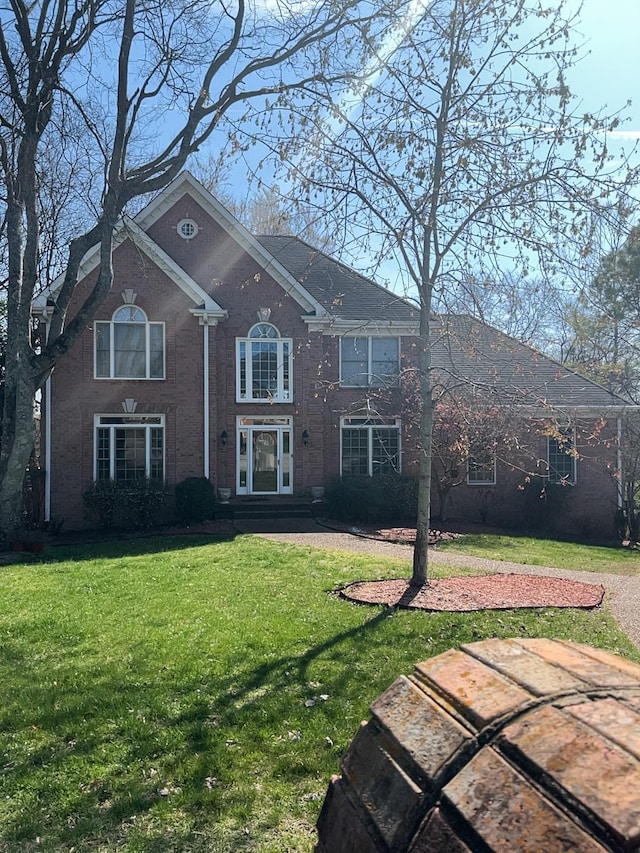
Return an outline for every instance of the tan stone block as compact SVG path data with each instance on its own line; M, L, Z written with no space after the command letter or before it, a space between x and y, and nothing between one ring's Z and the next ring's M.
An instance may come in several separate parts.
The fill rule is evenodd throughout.
M603 686L626 686L636 685L640 679L640 667L615 656L604 653L593 654L596 650L577 644L560 641L533 638L520 640L523 646L559 667L566 669L592 685Z
M374 702L371 708L374 717L388 730L399 745L417 764L427 781L431 782L461 749L474 741L472 733L464 728L440 705L435 702L422 690L402 675L391 687Z
M417 815L422 799L422 790L409 776L389 752L389 745L374 725L365 723L360 728L342 762L343 773L387 844L394 849L401 849L402 841L408 834L417 820Z
M526 778L521 775L493 750L486 747L444 788L444 798L455 808L493 853L588 853L604 853L606 848L588 835L540 793Z
M316 853L352 853L357 850L361 853L377 853L380 848L366 827L368 823L367 815L356 807L346 795L345 782L339 777L332 777L317 824L320 842L316 847Z
M416 665L416 674L445 696L458 711L479 730L498 718L530 701L530 695L520 687L479 661L458 650L451 650L432 659Z
M545 696L567 691L585 689L586 682L551 662L528 650L519 640L509 639L496 644L494 640L487 640L461 646L462 650L495 668L504 675L536 696Z
M518 754L533 763L561 789L567 792L595 815L626 845L625 849L633 849L640 844L640 762L610 740L558 709L546 706L537 709L505 728L500 738L505 748L515 748Z
M619 745L640 760L640 696L637 701L638 705L635 710L631 704L626 705L612 697L604 697L581 703L568 706L567 711L583 722L595 729L601 734Z

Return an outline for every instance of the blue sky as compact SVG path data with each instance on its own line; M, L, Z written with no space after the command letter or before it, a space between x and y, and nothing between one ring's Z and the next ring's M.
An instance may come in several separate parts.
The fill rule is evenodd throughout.
M640 139L640 7L640 0L584 0L579 29L585 36L585 50L589 52L574 69L571 85L586 110L594 111L603 106L610 112L623 107L629 98L633 103L629 111L632 117L631 123L624 125L623 134L633 132Z
M618 130L608 138L609 151L614 154L619 146L628 153L640 139L640 16L640 0L566 0L567 11L582 6L575 29L581 36L581 58L571 70L569 76L570 87L576 98L574 109L580 114L584 112L611 114L618 112L627 119ZM239 201L247 187L245 164L237 162L229 175L232 181L240 175L237 184L228 187ZM248 156L249 163L254 163L259 158L253 150ZM270 171L268 167L261 174L263 180L267 180ZM430 0L415 0L416 9ZM635 162L640 162L640 147L633 157ZM277 0L256 0L261 3L277 2Z

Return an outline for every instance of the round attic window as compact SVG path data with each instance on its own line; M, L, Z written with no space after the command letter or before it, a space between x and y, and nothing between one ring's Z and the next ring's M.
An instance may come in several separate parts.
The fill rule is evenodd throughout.
M186 218L179 221L177 225L177 232L184 240L189 240L195 237L198 232L198 226L196 222L191 219Z

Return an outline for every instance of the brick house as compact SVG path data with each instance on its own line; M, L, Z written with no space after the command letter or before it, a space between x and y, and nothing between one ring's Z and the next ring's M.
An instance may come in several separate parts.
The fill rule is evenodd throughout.
M292 236L252 237L189 173L182 174L134 218L123 222L116 235L113 288L90 327L53 372L43 393L43 456L46 473L46 515L63 518L68 529L84 525L82 492L95 480L152 477L173 486L189 476L205 476L218 488L229 488L234 499L288 495L303 498L335 477L391 471L415 472L416 450L409 425L403 422L402 373L416 363L418 316L415 306ZM572 486L572 514L609 529L618 494L610 472L618 466L616 441L623 402L600 387L476 320L459 317L434 319L434 365L444 375L464 377L466 382L484 385L540 423L559 410L572 434L566 443L540 431L533 454L551 476ZM489 504L488 491L508 507L524 468L484 459L469 467L464 485L455 491L454 514L478 520L478 507ZM86 255L75 300L84 300L97 275L97 250ZM588 465L580 423L591 436L596 418L601 440ZM47 322L47 291L34 309Z

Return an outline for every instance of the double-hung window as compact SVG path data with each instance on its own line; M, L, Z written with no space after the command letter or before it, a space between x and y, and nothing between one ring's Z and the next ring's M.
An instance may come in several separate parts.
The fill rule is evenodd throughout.
M470 456L467 462L467 482L471 485L494 485L496 482L496 463L495 458L489 452L477 452Z
M389 473L400 473L400 420L375 420L362 417L344 417L341 422L341 476L365 475L372 476Z
M164 379L165 371L165 341L164 322L149 322L144 311L135 305L124 305L115 311L110 321L95 321L94 326L95 348L95 378L120 379Z
M259 323L252 327L247 338L236 339L236 371L237 379L236 398L238 402L291 402L293 398L292 389L292 340L281 337L277 328L270 323Z
M95 461L94 476L97 481L110 480L125 482L143 479L150 479L160 482L164 481L164 417L160 415L148 415L138 416L100 415L95 417Z
M575 433L571 428L547 437L548 469L549 478L552 483L565 484L576 484L576 466Z
M386 387L398 384L400 370L399 339L395 338L362 336L357 337L345 336L340 339L340 373L341 385L345 387Z

